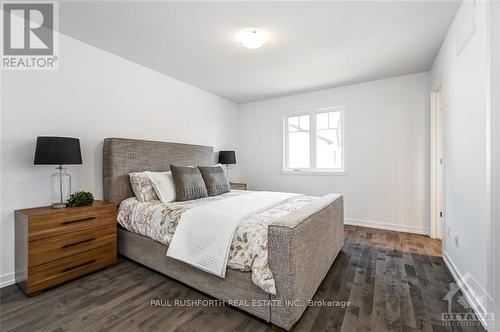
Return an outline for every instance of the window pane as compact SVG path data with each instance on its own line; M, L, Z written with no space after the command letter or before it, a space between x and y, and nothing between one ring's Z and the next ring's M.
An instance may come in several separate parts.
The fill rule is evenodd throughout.
M329 128L340 128L340 120L341 112L337 111L333 112L329 112Z
M289 132L293 132L305 130L309 130L309 115L302 115L300 116L293 116L288 118L288 130Z
M317 168L335 168L339 169L342 168L342 164L341 133L340 129L324 129L322 130L317 130L317 154L316 158Z
M309 115L301 115L299 121L299 126L301 130L309 130Z
M288 168L306 168L310 167L310 143L309 132L297 132L293 133L289 133L288 155L289 161Z
M324 113L318 113L317 116L317 129L328 129L329 122L328 118L328 114L330 114L326 112Z
M297 116L293 116L295 117L289 117L288 120L288 131L291 132L297 131L299 128L299 117Z

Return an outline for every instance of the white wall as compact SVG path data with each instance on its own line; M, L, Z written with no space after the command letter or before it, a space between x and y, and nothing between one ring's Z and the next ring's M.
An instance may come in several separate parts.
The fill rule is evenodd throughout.
M33 160L36 137L40 135L72 136L80 138L84 165L68 167L73 179L73 190L79 189L93 192L97 198L102 198L102 142L105 137L126 137L199 144L215 146L216 150L223 148L234 149L237 143L237 105L208 93L65 36L60 37L60 71L2 72L1 171L1 271L0 287L12 280L14 269L14 209L44 205L50 202L50 176L53 172L52 166L33 166ZM233 178L237 179L237 172L232 171Z
M462 4L452 25L432 69L431 78L433 89L442 83L444 98L444 158L445 180L445 219L447 231L444 240L445 259L456 279L465 278L468 272L472 277L465 281L470 291L465 290L470 302L481 312L487 308L477 307L478 296L486 297L481 288L488 291L488 246L490 227L490 210L489 145L490 135L488 122L489 102L489 62L487 36L486 8L487 4L480 2L474 7L473 3L467 1ZM461 53L457 53L457 41L460 34L466 31L467 19L474 12L476 18L471 20L476 24L476 31ZM458 237L458 246L454 243Z
M427 233L429 227L428 214L429 98L429 73L420 73L337 88L246 104L240 106L240 146L239 150L242 179L253 189L297 192L314 195L322 195L332 191L345 194L345 206L346 222L418 233ZM345 104L347 111L347 175L295 175L281 174L282 164L282 117L285 112L292 112Z

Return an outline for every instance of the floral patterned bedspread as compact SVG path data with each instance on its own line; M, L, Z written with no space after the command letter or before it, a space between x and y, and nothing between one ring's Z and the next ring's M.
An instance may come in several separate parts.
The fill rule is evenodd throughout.
M263 290L271 294L276 294L275 282L268 263L268 226L272 221L313 202L317 197L300 195L279 205L266 210L244 220L238 225L232 243L228 263L229 268L252 273L252 281ZM200 206L211 202L249 193L249 191L233 190L226 194L189 201L164 204L159 201L153 201L141 203L135 197L127 199L121 202L118 212L118 221L120 225L132 232L145 236L168 246L174 233L182 213L194 207Z

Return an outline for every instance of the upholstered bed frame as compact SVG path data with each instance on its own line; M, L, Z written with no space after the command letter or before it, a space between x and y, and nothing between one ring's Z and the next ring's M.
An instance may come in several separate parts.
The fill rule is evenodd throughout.
M118 235L118 248L120 254L197 289L218 299L223 300L284 329L290 329L300 318L342 247L344 239L343 220L343 196L326 195L313 203L295 211L284 218L274 221L268 229L269 263L274 276L277 290L277 296L268 294L253 284L250 273L228 269L224 280L166 256L167 247L150 239L119 228ZM104 139L103 155L104 199L119 204L122 200L134 196L129 182L128 173L135 171L164 171L169 169L170 164L181 165L211 165L215 161L213 147L174 143L114 138Z

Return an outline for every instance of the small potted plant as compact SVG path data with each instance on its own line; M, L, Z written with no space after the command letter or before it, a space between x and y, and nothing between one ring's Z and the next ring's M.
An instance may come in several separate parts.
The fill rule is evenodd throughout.
M94 201L94 197L92 193L83 191L78 191L72 194L71 194L66 204L67 207L77 207L88 206L92 205Z

